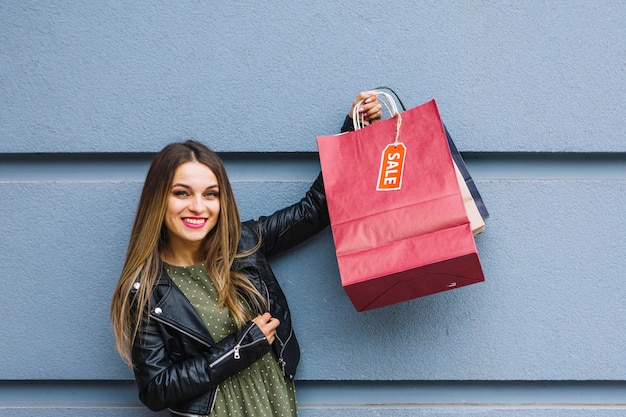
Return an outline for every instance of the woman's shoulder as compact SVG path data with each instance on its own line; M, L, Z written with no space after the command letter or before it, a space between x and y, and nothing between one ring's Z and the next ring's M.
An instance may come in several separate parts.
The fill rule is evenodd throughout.
M153 276L144 271L136 277L130 289L129 296L133 299L141 288L147 285L150 287L150 291L153 297L156 290L161 286L169 286L173 283L169 277L166 270L165 264L159 260L157 264L154 272L152 272Z
M242 222L241 227L241 236L244 237L244 236L249 237L250 235L254 236L258 236L259 232L259 222L260 221L251 219L246 221Z
M261 228L259 222L256 220L249 220L242 223L241 230L240 244L239 245L241 250L249 250L255 247L258 243L261 237Z

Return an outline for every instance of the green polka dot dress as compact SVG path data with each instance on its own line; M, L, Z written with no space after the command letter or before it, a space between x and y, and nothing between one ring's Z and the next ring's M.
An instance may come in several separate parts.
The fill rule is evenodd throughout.
M297 416L296 400L293 382L285 379L274 354L270 352L244 370L230 377L220 384L215 405L211 415L218 417L292 417ZM170 277L185 295L203 320L214 340L218 341L238 330L228 310L218 308L218 299L216 289L208 276L204 265L201 263L196 265L183 267L166 264L166 269Z

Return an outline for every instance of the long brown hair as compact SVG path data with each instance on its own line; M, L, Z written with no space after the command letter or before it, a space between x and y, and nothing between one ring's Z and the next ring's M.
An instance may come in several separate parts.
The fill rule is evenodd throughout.
M150 294L160 272L160 254L167 242L167 231L164 224L164 217L171 186L176 169L182 164L188 162L198 162L206 165L216 176L219 188L220 212L217 224L205 237L202 247L207 273L217 289L220 307L229 309L237 325L241 327L252 318L240 301L239 294L243 295L255 313L266 310L265 300L251 282L243 275L231 269L236 257L244 256L255 250L258 246L244 253L237 253L241 234L241 221L230 183L221 159L207 147L194 141L166 145L153 159L143 187L130 237L124 265L112 298L110 316L116 339L116 348L124 361L132 366L131 351L142 317L150 309ZM140 279L140 285L134 296L130 296L132 287Z

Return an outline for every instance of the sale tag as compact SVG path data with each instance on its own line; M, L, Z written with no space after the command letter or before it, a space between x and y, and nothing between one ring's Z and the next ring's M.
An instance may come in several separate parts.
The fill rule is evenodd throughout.
M387 145L387 147L383 150L378 181L377 190L385 191L394 190L398 190L401 188L406 149L403 143L399 142L395 142L395 143Z

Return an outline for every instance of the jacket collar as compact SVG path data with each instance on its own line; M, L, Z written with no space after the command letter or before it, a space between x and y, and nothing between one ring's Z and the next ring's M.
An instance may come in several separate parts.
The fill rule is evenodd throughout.
M195 338L206 344L212 345L214 342L203 320L183 293L167 274L164 264L160 261L160 271L156 281L154 289L150 316L164 323L185 331Z

